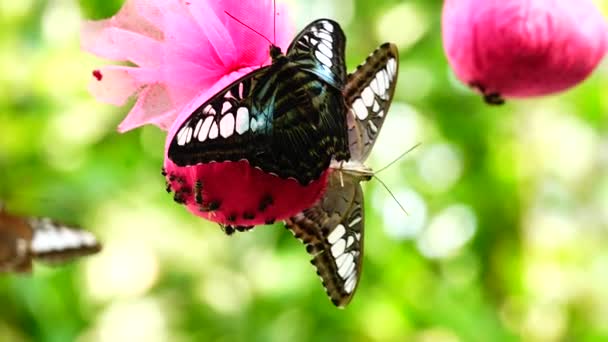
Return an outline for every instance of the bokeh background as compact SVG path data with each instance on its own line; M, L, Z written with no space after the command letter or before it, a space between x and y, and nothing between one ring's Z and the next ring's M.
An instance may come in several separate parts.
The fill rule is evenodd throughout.
M408 211L406 216L377 180L365 184L367 222L364 273L356 297L346 310L338 310L328 301L303 246L279 225L259 227L250 233L226 237L217 226L190 215L167 194L160 172L165 135L153 126L118 135L114 129L128 110L95 102L85 89L92 69L107 63L79 51L79 26L82 18L108 18L120 8L122 0L24 0L0 2L0 194L12 212L30 215L47 215L94 230L106 245L101 254L57 269L38 264L32 276L5 275L0 277L0 341L446 341L608 341L608 65L604 62L591 78L572 91L538 100L512 101L501 107L487 107L479 97L456 82L443 55L440 32L441 1L289 0L298 28L318 17L336 18L348 33L347 60L351 70L380 43L390 40L400 46L401 64L396 98L369 165L378 169L420 141L422 145L379 175ZM608 0L598 0L598 5L608 12Z

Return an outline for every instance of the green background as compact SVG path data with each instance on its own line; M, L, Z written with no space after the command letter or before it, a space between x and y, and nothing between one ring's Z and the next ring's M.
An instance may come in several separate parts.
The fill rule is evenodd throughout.
M106 245L101 254L56 269L37 264L32 276L5 275L0 278L0 341L537 341L608 341L608 96L608 69L605 63L585 83L565 93L536 100L509 101L504 107L490 107L454 80L443 54L440 32L441 1L289 0L298 28L317 17L337 18L348 36L347 61L351 70L384 40L399 44L401 63L396 99L368 165L378 169L418 142L423 144L379 176L404 205L410 215L403 214L386 190L374 180L365 185L366 203L365 267L357 295L346 310L337 310L327 299L302 245L279 225L259 228L250 233L226 237L217 226L190 215L166 194L161 171L165 134L153 126L118 135L114 129L129 109L97 103L85 89L92 69L108 63L79 51L79 30L82 18L108 18L120 8L121 1L26 0L0 3L0 193L13 213L43 215L75 223L95 232ZM608 9L606 0L596 3Z

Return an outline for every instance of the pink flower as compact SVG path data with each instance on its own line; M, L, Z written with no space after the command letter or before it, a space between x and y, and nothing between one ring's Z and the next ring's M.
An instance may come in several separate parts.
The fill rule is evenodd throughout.
M499 94L505 97L523 97L544 95L561 91L578 84L592 72L606 52L608 41L605 21L591 0L446 0L443 9L443 32L444 46L448 59L458 78L464 82L479 89L486 95Z
M318 179L305 186L292 179L283 179L251 167L246 161L202 164L188 167L179 167L166 157L169 144L180 125L195 109L233 81L270 62L268 41L228 16L225 11L272 40L274 33L272 0L194 0L187 1L146 0L129 0L115 17L103 21L86 23L83 32L83 46L86 50L110 59L130 61L137 66L112 66L93 71L90 90L99 100L121 106L133 93L138 96L137 102L127 117L119 126L119 131L126 131L150 122L166 130L170 127L165 152L164 172L168 183L167 191L173 191L177 202L184 204L192 213L219 223L240 226L248 226L268 223L287 218L311 206L324 193L328 170ZM285 51L291 40L293 31L287 20L284 9L279 8L276 18L276 45Z
M98 100L115 105L124 105L130 96L137 95L137 101L127 117L119 126L119 131L124 132L148 123L152 123L167 131L182 108L197 96L202 94L226 75L237 72L243 75L253 68L257 68L270 62L268 51L269 44L265 39L228 16L225 11L238 18L271 40L273 39L273 1L267 0L128 0L118 14L107 20L85 22L82 31L82 48L94 54L111 60L132 62L136 66L108 66L92 72L89 89ZM276 19L276 44L285 50L292 38L292 30L283 9L279 7Z

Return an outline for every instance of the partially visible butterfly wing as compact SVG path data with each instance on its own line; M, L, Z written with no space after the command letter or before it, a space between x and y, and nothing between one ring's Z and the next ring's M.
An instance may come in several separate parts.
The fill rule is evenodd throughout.
M21 273L30 272L32 267L32 260L29 251L29 245L33 235L31 228L25 219L17 216L11 215L0 209L0 272L17 272Z
M372 53L362 65L358 66L355 72L349 75L344 91L345 98L348 110L347 119L351 159L362 162L366 160L369 155L384 121L392 100L397 82L398 68L398 51L396 45L385 43Z
M343 88L346 78L345 59L344 55L346 38L339 24L332 20L328 19L319 19L311 23L300 32L292 42L288 49L286 54L289 59L297 64L303 69L312 72L329 84L340 90Z
M357 288L361 274L363 255L363 239L364 229L363 194L358 178L344 173L341 178L338 171L334 171L330 176L327 189L323 198L312 207L307 209L286 221L286 227L292 231L295 237L299 239L306 245L306 249L313 257L311 263L315 266L330 299L337 307L344 307L350 302Z
M349 155L345 122L345 107L341 92L333 88L314 74L301 69L299 65L285 59L247 75L228 86L198 108L185 121L172 139L168 153L169 158L179 166L186 166L214 162L246 160L253 166L283 178L294 178L304 185L317 178L328 166L333 156L338 160L348 159Z
M69 261L78 257L94 254L101 250L101 245L93 234L87 231L78 229L70 228L46 218L37 218L28 220L33 232L33 236L30 246L30 252L35 259L49 263L60 263Z

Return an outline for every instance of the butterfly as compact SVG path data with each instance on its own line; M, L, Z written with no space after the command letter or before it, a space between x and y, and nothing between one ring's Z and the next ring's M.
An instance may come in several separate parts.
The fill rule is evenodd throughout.
M203 163L246 160L252 166L285 179L292 178L305 185L316 179L328 168L332 158L341 161L349 159L348 134L346 127L346 109L343 92L346 82L346 74L344 58L345 36L338 23L328 19L319 19L306 26L294 39L284 55L274 44L270 48L271 64L256 70L230 84L196 109L181 125L172 138L167 155L177 166L189 166Z
M370 153L385 119L395 91L398 69L398 50L393 44L385 43L375 51L349 76L343 92L348 109L347 119L349 146L351 158L347 162L334 160L331 163L332 172L329 177L326 191L321 199L312 207L286 220L286 228L305 244L307 252L313 256L311 263L315 266L330 299L337 307L344 307L352 300L361 276L363 256L364 228L364 199L360 182L370 180L374 173L364 163Z
M98 253L101 249L101 245L91 232L67 227L48 218L35 218L23 217L7 213L4 209L0 207L0 272L14 272L21 273L30 272L32 268L32 261L37 260L52 264L66 262L78 257Z

